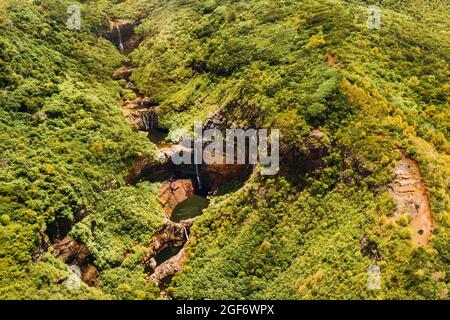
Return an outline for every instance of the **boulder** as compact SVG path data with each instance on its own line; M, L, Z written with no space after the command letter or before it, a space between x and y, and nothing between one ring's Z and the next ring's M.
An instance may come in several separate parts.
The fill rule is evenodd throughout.
M155 268L153 273L148 278L158 284L165 278L174 275L183 268L183 265L187 257L184 249L180 249L182 250L176 255L161 264Z
M112 74L113 79L117 80L122 79L129 80L130 76L132 75L133 69L133 68L127 66L123 66L121 67L115 71L114 70L113 76Z

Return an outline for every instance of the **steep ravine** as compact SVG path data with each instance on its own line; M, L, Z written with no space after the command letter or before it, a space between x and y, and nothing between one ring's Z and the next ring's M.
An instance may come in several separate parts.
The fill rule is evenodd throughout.
M162 295L166 295L164 289L174 274L181 269L185 258L184 247L189 238L190 229L194 223L195 217L201 214L203 209L207 207L209 201L204 197L208 194L209 188L201 188L201 178L193 166L181 166L177 168L170 160L172 153L181 151L179 146L170 144L164 141L168 133L158 127L157 106L151 106L147 97L129 80L133 70L131 62L126 60L125 64L119 68L113 73L112 78L121 82L124 87L133 91L136 97L132 99L122 98L121 107L125 120L136 130L145 134L157 147L156 157L147 157L138 159L125 178L127 183L134 184L141 180L161 183L159 201L165 215L165 222L153 236L146 255L142 262L148 273L148 281L153 281L161 287ZM63 233L54 231L49 227L46 232L51 243L43 242L42 249L36 256L35 261L42 259L42 252L48 250L67 264L77 266L80 270L80 279L90 286L98 287L101 280L99 273L94 263L94 257L86 245L67 235L71 228L90 213L83 211L78 219L66 227ZM134 34L135 23L128 20L118 20L110 22L110 29L106 37L126 56L139 45L140 38Z
M130 183L135 183L142 179L157 182L162 182L159 199L167 220L153 236L143 263L149 274L149 280L154 281L162 290L162 295L165 295L164 288L173 275L181 269L186 257L184 247L189 238L189 233L197 215L201 214L203 209L208 205L208 201L202 196L198 194L200 190L204 196L208 189L202 189L201 179L197 170L194 174L185 168L176 168L170 161L171 153L180 151L179 146L169 144L164 141L167 134L158 127L158 107L149 105L149 99L142 94L130 80L133 70L132 64L128 62L113 73L114 80L126 80L124 87L134 91L136 98L131 100L124 99L121 104L123 114L126 120L134 129L146 133L148 137L157 147L156 160L146 158L138 160L126 179ZM134 34L134 25L131 21L122 20L111 22L111 40L124 55L129 54L140 42L131 39L139 39ZM173 221L173 215L185 218L181 219L176 218L177 222ZM182 211L177 215L177 210Z

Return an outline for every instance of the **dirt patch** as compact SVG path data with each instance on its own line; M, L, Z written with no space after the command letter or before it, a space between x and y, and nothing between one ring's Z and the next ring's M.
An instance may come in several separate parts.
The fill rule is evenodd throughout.
M338 60L336 55L333 53L332 52L328 52L326 56L326 61L329 66L333 66L338 64Z
M398 161L394 169L395 178L391 185L390 192L397 204L396 216L406 213L411 217L410 225L413 231L413 241L420 245L427 246L429 242L435 223L432 216L426 185L422 178L420 168L416 162L412 159L407 157L402 151L402 159Z

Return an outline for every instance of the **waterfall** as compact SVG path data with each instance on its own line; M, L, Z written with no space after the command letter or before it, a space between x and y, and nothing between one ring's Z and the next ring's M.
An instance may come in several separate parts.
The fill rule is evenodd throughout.
M155 115L155 112L151 112L150 115L150 128L155 128L157 124L157 119Z
M184 225L183 227L185 233L186 239L187 240L189 240L189 238L186 227Z
M199 170L198 165L199 164L195 163L196 172L196 176L199 188L200 191L202 189L202 185L201 180L199 174Z
M124 50L124 49L122 41L122 37L120 29L118 25L116 24L115 26L118 32L119 42L119 48L122 53Z
M145 130L148 131L150 130L148 129L152 129L151 128L149 121L148 114L143 113L142 115L142 119L144 126Z
M149 130L157 127L158 119L158 118L154 110L151 109L149 112L141 114L142 121L144 125L144 128L146 131L150 131Z

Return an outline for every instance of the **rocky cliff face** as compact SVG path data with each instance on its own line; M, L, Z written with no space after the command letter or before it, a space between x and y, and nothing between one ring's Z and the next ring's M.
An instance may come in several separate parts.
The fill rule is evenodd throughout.
M100 279L99 273L96 268L93 264L93 258L88 249L85 245L78 242L73 238L68 236L63 239L56 242L52 245L53 253L54 255L62 260L69 265L75 265L79 267L81 271L81 278L84 282L90 286L98 286Z
M153 273L149 277L150 280L154 281L159 284L164 278L175 275L178 271L182 270L185 261L187 256L183 247L178 254L172 257L161 264L155 268Z
M414 160L409 158L403 153L402 159L395 165L394 172L396 176L390 187L390 192L393 198L397 203L397 209L394 217L406 213L411 218L410 225L413 231L413 242L424 246L428 246L432 231L435 225L432 215L426 186L422 178L420 169L418 165Z
M179 247L184 245L188 239L189 231L193 224L194 219L187 220L183 220L177 223L167 220L161 228L160 231L155 234L152 239L148 249L148 252L143 261L144 265L153 269L157 268L155 257L158 253L170 246L171 247Z
M171 162L155 162L153 157L142 157L136 161L136 162L128 171L127 176L123 179L129 184L134 184L138 182L143 178L147 178L148 181L152 182L168 180L172 175L171 170L172 166Z
M191 197L195 194L194 186L192 180L188 179L181 179L170 182L166 182L162 185L159 199L168 219L170 219L173 211L178 204Z
M323 158L329 154L330 146L330 140L326 134L326 133L318 129L312 129L310 132L303 146L299 148L288 146L282 143L280 145L280 153L281 163L285 163L286 167L295 168L296 174L302 175L313 170L324 166Z
M134 21L125 19L117 19L119 20L110 21L109 26L109 31L106 36L106 37L118 47L122 53L127 54L131 52L135 48L138 46L141 40L139 36L134 33L135 23Z
M136 92L137 97L132 100L127 100L122 103L121 109L126 121L135 129L139 131L147 131L152 128L156 127L158 123L158 112L159 108L156 106L149 106L150 100L146 97L138 92ZM123 73L119 76L126 76Z
M137 98L129 103L133 106L131 107L125 105L122 109L126 120L133 128L139 131L147 131L151 129L156 127L158 122L157 108L155 107L145 108L145 100Z
M209 188L214 191L227 184L234 180L243 180L249 176L253 168L253 165L243 164L225 164L225 156L219 156L223 158L217 163L211 164L202 164L201 171L207 180L209 185Z

